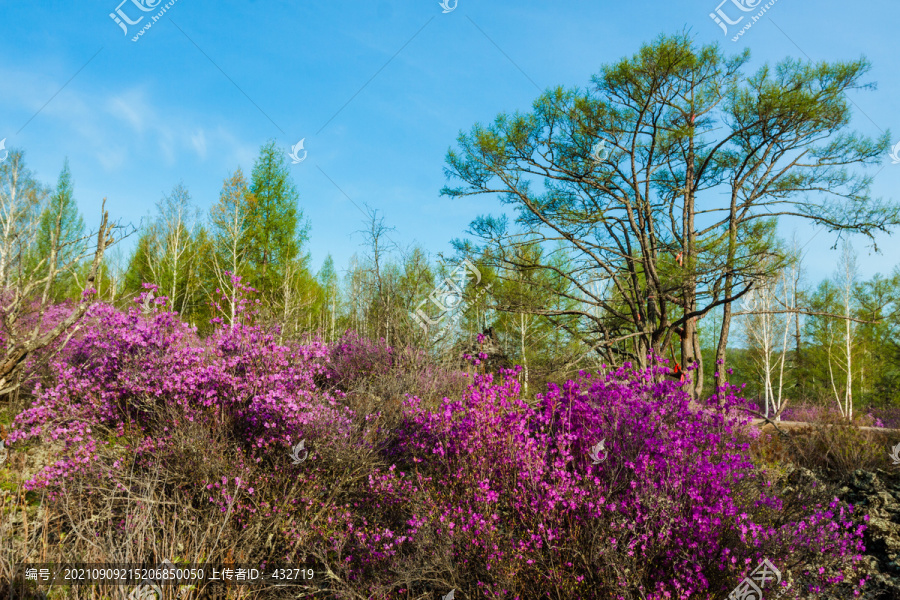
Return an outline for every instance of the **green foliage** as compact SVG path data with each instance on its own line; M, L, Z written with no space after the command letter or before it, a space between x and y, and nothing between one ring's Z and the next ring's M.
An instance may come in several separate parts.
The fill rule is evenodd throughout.
M561 244L571 260L558 274L577 286L580 273L595 272L609 291L586 302L603 316L584 309L574 311L591 341L605 351L610 362L633 360L643 364L650 351L666 354L670 344L681 345L683 364L700 354L697 321L737 299L780 266L786 256L773 239L778 216L795 215L830 229L872 236L900 225L900 205L869 197L870 178L860 169L880 162L889 137L872 139L849 130L852 116L848 94L862 87L870 66L864 59L813 65L790 59L746 73L750 52L728 58L717 44L698 46L689 35L662 36L633 55L603 67L586 88L551 88L538 97L528 113L500 114L489 124L475 124L446 156L449 184L441 193L452 198L480 194L494 195L515 213L517 232L504 217L478 216L470 227L479 244L457 244L468 255L506 256L523 234L546 250ZM601 141L610 153L596 158L593 150ZM545 260L537 267L553 273L557 268ZM548 306L540 314L551 317L557 309Z
M146 229L139 235L134 249L129 260L124 277L124 284L125 290L134 294L140 293L143 283L154 283L155 278L150 265L152 258L152 232Z
M242 171L239 167L231 177L225 180L217 202L210 208L209 221L211 250L216 272L220 287L226 287L233 282L224 274L228 272L242 277L246 261L247 249L241 244L247 235L247 221L252 199L252 195Z
M210 290L219 289L228 291L224 316L227 323L232 324L236 317L236 308L237 287L233 276L247 277L247 249L244 244L247 233L248 218L252 197L242 169L238 168L232 175L223 182L218 201L209 210L209 235L205 258L202 262L204 269L203 279L208 298Z
M442 283L459 261L435 262L420 247L404 251L386 240L384 221L372 210L365 230L367 250L339 275L330 255L315 276L304 248L309 232L285 155L273 139L261 147L248 181L239 167L225 181L205 225L189 218L171 220L172 206L164 206L139 237L124 277L124 289L134 294L146 280L156 283L185 317L202 330L209 316L206 306L216 289L230 289L229 271L259 291L261 316L289 338L315 332L333 342L348 328L398 347L417 346L454 361L475 335L491 328L505 358L526 367L522 382L537 387L602 362L644 361L650 350L683 362L699 352L704 368L694 373L708 393L716 383L717 358L736 368L733 383L747 382L749 396L762 391L752 372L759 349L719 343L722 330L740 330L724 310L787 263L791 255L777 237L778 217L791 213L835 231L868 235L891 230L900 220L898 205L869 197L870 178L860 170L881 160L886 137L871 139L851 131L850 91L862 87L870 66L864 59L815 64L789 59L749 72L749 53L728 57L718 45L701 45L686 34L659 37L634 54L603 66L585 88L550 88L535 99L530 111L499 115L489 123L474 125L447 155L448 197L496 193L513 217L481 215L471 223L474 241L454 241L459 257L469 257L481 270L482 283L465 288L466 308L451 327L436 326L426 334L411 315ZM852 316L867 322L854 324L853 397L860 404L900 402L900 270L891 277L862 282L854 291ZM834 359L842 332L839 292L826 282L803 300L806 309L822 315L802 317L803 330L787 353L784 391L790 399L832 401L843 376ZM591 150L602 140L611 153L596 161ZM57 194L71 198L71 185L61 177ZM181 226L189 233L184 243L171 242Z
M836 318L819 317L804 319L804 338L807 342L803 351L803 365L800 374L801 396L820 403L834 402L834 396L830 381L829 363L839 390L843 390L845 375L835 366L843 341L842 323ZM840 297L840 291L832 281L825 280L820 282L809 298L809 307L814 311L836 315L842 312Z
M863 282L857 287L855 295L857 316L868 321L859 325L857 332L859 348L859 362L862 375L860 382L862 404L884 406L890 403L900 404L900 268L895 267L891 276L887 278L877 274L870 280Z
M30 247L26 262L28 271L36 269L43 272L48 266L40 261L50 261L53 236L59 219L60 232L55 269L60 273L52 284L51 296L56 302L68 298L75 298L80 293L75 276L78 271L79 262L85 250L85 227L74 197L74 189L68 159L66 159L55 189L39 219L34 244Z
M194 206L189 192L181 182L173 187L172 191L157 203L157 214L142 231L124 277L124 291L133 297L143 292L142 283L152 283L158 285L158 295L168 297L170 309L180 313L185 320L193 325L204 325L208 319L209 312L206 301L206 284L211 278L210 244L206 230L199 221L199 212Z
M317 301L318 319L321 324L322 334L326 341L333 342L336 338L337 333L336 329L338 313L340 303L339 288L340 281L332 257L329 253L323 262L322 266L316 276L320 291Z
M249 201L245 228L243 233L242 244L246 251L248 276L248 283L264 296L272 296L280 286L292 263L301 257L302 244L308 239L308 227L303 221L303 215L298 206L299 195L291 177L283 151L277 147L276 142L272 140L263 146L252 172Z
M584 359L591 355L590 347L584 342L578 320L571 312L583 303L583 292L560 272L566 269L569 258L563 248L548 253L539 242L524 240L508 247L485 252L479 259L478 264L484 275L483 286L490 286L489 292L481 299L485 306L481 313L490 315L485 321L494 331L504 356L512 363L523 366L522 381L525 391L542 390L547 381L564 379L589 363ZM583 287L590 289L590 284L582 281ZM541 266L551 264L550 270Z
M870 280L854 285L851 302L851 316L864 322L852 324L853 394L856 406L900 404L900 307L900 269L895 268L890 278L877 274ZM844 311L842 292L835 281L823 280L809 297L809 305L812 311L826 314L804 319L804 345L796 372L800 389L797 396L816 402L833 402L834 394L831 384L832 373L839 393L845 388L847 379L841 354L846 337L845 323L839 318L826 315L842 315Z
M25 153L21 150L9 148L8 155L0 164L0 287L25 283L29 280L33 261L29 255L36 228L44 202L52 191L37 180L33 173L25 164Z
M761 439L756 450L758 456L785 461L815 471L835 480L842 480L858 469L870 471L882 470L887 471L891 469L891 461L887 449L900 441L900 436L895 432L861 429L859 425L870 425L869 422L849 423L835 411L821 411L819 418L811 426L792 429L786 437L774 434L770 437Z

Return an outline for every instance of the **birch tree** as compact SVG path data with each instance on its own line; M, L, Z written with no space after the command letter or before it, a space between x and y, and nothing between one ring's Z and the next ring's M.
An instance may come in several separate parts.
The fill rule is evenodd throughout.
M237 289L231 275L244 276L247 257L247 248L242 242L246 233L249 205L251 201L248 185L241 169L239 167L224 183L217 203L210 208L211 239L213 247L212 257L214 273L218 287L223 290L229 290L229 324L233 324L236 314Z
M333 342L336 338L336 326L339 298L338 279L332 256L328 254L317 276L322 295L322 300L320 304L320 318L323 337L329 342Z
M39 226L39 216L49 194L49 190L35 179L34 175L25 165L24 152L17 150L9 150L8 156L0 165L0 287L5 288L10 286L14 278L14 270L19 266L30 243L34 238Z
M795 262L779 271L777 275L761 282L749 292L742 303L742 313L746 315L745 330L748 340L753 344L756 357L757 371L762 383L764 399L764 414L766 418L772 416L779 421L788 399L784 396L785 367L798 311L797 297L800 268L799 262Z
M844 355L835 361L844 372L844 384L842 393L840 393L835 382L831 348L829 346L828 364L832 387L838 407L843 417L849 420L853 419L853 380L854 366L853 359L856 324L852 318L854 289L857 283L858 274L857 257L850 243L845 241L842 247L841 257L838 270L835 274L835 279L840 288L844 320L840 352Z
M295 260L284 266L284 276L279 290L280 295L273 298L274 304L274 311L278 316L280 331L279 343L283 343L284 339L296 339L302 332L310 332L314 330L313 316L317 313L314 307L321 294L318 282L310 274L307 266L308 256L301 260Z
M157 282L166 282L167 286L161 289L169 296L173 311L183 311L189 296L189 282L185 272L190 271L192 259L192 239L198 222L196 209L192 206L190 194L183 184L179 182L170 193L157 202L158 214L154 236L156 259L151 262L157 273Z
M87 250L93 255L85 285L78 303L67 315L55 322L46 322L48 310L52 304L52 290L60 275L75 269L78 263L90 255L86 254L71 256L66 262L60 262L63 212L57 212L51 235L48 256L26 272L22 272L15 285L0 296L0 311L6 343L0 356L0 395L6 395L18 389L23 379L23 367L27 359L36 353L58 343L57 349L75 334L78 325L96 297L95 282L107 248L124 236L114 236L119 227L110 223L104 200L101 210L100 227L96 230L94 248ZM53 352L45 352L31 368L44 364L52 357Z
M142 291L142 284L146 282L157 284L160 293L169 297L171 310L181 313L186 319L191 320L198 305L202 284L198 262L202 254L202 245L205 237L199 222L199 211L193 206L190 194L183 184L179 183L167 194L157 202L157 215L145 225L130 261L126 278L126 286L133 294Z
M39 217L34 239L27 250L26 264L31 267L46 259L50 254L57 218L60 222L60 228L57 255L57 269L60 274L59 279L55 283L51 294L54 300L60 300L72 291L71 288L78 276L78 268L68 271L62 269L63 265L71 264L73 257L84 255L85 235L85 227L74 197L74 188L67 158L58 179L56 188Z

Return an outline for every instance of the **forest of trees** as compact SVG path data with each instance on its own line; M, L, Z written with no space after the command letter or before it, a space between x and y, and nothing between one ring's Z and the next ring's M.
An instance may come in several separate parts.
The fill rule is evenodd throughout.
M697 363L692 393L709 395L726 380L744 384L769 412L792 402L825 403L847 412L860 405L900 403L900 269L892 265L869 280L860 279L850 233L865 241L900 224L898 205L869 197L871 178L858 169L880 162L887 139L874 140L849 130L848 91L859 86L869 67L864 60L812 65L789 60L749 75L743 72L749 56L725 58L716 47L695 48L686 37L674 36L645 47L639 54L605 68L586 90L551 89L538 97L530 114L501 115L489 126L475 125L447 155L447 177L460 185L443 189L445 197L494 193L517 214L515 223L489 215L475 218L465 240L454 240L455 256L435 257L419 246L396 247L389 238L391 228L372 208L352 243L361 249L342 270L328 255L315 273L307 246L311 224L304 218L302 197L290 175L284 151L274 140L263 145L251 171L236 165L207 211L194 200L199 192L178 183L158 201L150 220L131 230L103 221L99 231L89 231L77 208L77 179L64 163L55 186L47 187L27 168L24 151L14 149L0 166L0 277L6 289L30 289L4 306L7 331L26 297L42 296L43 306L66 300L77 303L91 282L99 300L126 307L152 282L174 311L203 334L215 317L233 321L236 307L214 305L236 274L256 291L259 321L277 328L282 340L317 336L332 342L349 329L397 347L414 346L453 363L479 333L489 333L499 361L524 366L522 377L531 394L582 369L629 360L644 364L650 352L676 360L684 370ZM778 218L790 216L843 237L840 266L832 277L814 283L804 277L801 245L778 238ZM478 266L479 282L469 281L460 318L448 326L424 327L412 315L465 258ZM7 364L18 364L28 351L27 341L7 340ZM601 161L590 150L601 139L612 149ZM698 200L711 192L726 201Z

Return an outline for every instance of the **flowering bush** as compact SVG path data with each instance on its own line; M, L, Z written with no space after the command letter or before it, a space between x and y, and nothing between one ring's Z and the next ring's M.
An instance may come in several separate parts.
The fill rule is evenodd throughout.
M824 406L817 404L789 406L781 412L781 421L796 421L806 423L819 423L830 422L836 419L840 419L841 413L832 403ZM900 409L894 408L882 408L871 406L854 411L853 420L861 425L866 426L891 429L900 429Z
M394 351L382 338L376 342L362 337L354 331L347 331L341 339L332 344L330 367L334 384L346 389L352 387L354 383L364 378L391 373L397 361Z
M832 405L823 406L819 405L800 405L787 407L782 414L782 420L814 423L830 421L840 417L840 412ZM894 408L866 407L855 412L854 420L865 426L873 426L879 428L900 429L900 409Z
M14 290L8 289L0 293L0 345L9 346L17 342L21 343L35 334L39 337L47 334L68 318L78 305L71 300L47 306L41 311L40 299L33 299L23 304L21 313L12 315L6 314L3 308L13 304ZM46 346L40 347L26 356L21 373L22 377L21 382L23 391L30 392L34 385L52 379L52 372L47 366L48 361L64 351L67 338L78 334L77 327L73 326L66 330L56 339ZM7 321L8 317L12 319L11 330L7 330ZM88 299L94 294L92 289L84 298Z
M237 441L252 451L259 462L266 450L287 448L298 440L325 437L336 440L349 435L349 418L333 397L316 389L314 377L326 374L320 359L327 358L327 347L320 343L292 347L276 345L273 337L250 325L223 326L203 342L172 312L156 311L147 316L134 307L125 314L103 303L91 308L83 334L69 346L66 361L56 363L57 384L37 391L39 398L16 419L17 429L10 436L10 443L40 436L62 442L69 456L46 469L30 485L55 485L74 473L94 472L99 441L94 436L94 428L106 429L119 437L137 435L139 454L164 448L169 430L183 420L208 419L230 425ZM158 418L164 406L177 407L179 422L166 423ZM165 296L154 299L156 306L165 304ZM147 292L136 301L143 302Z
M135 485L120 468L127 457L165 484L167 496L232 522L251 560L318 561L329 565L331 591L339 597L399 598L458 589L470 598L720 598L766 557L810 591L842 580L861 544L844 507L774 494L763 474L752 467L738 433L745 426L733 409L740 401L732 388L695 410L678 382L667 380L664 364L637 371L627 365L549 387L533 408L521 398L516 369L474 376L463 394L444 398L436 409L417 396L407 397L396 425L378 412L353 412L338 384L390 375L412 364L416 373L428 372L427 360L411 357L399 361L393 349L349 335L331 348L317 341L284 345L243 317L202 339L174 314L160 310L166 298L157 298L151 313L95 305L84 330L55 364L56 381L40 389L32 407L18 416L9 443L38 438L60 444L62 456L27 483L56 493L84 478L113 484L101 489L132 491ZM305 461L291 465L289 449L301 439L310 451ZM131 522L126 503L120 522Z
M896 408L889 408L869 407L864 411L872 420L873 426L881 428L900 429L900 409Z
M424 351L412 347L392 348L382 339L376 342L363 338L354 332L348 331L337 341L330 346L328 362L328 383L334 388L346 392L346 404L361 414L380 412L384 427L395 428L402 416L403 400L413 392L430 407L437 405L443 397L460 395L472 381L467 374L461 369L433 363Z
M411 400L409 421L400 429L392 457L416 469L417 485L428 489L419 517L437 532L437 541L452 547L453 561L483 584L485 595L497 597L538 597L551 590L566 597L593 598L619 597L684 598L731 588L765 556L776 563L802 555L827 564L833 579L841 577L861 544L847 516L835 506L812 508L797 521L768 523L781 507L780 500L760 492L766 484L745 457L746 445L738 445L730 434L740 423L730 410L738 401L733 394L724 394L724 406L714 403L694 413L680 383L664 380L665 366L635 372L626 367L600 375L586 374L540 396L540 406L533 411L520 399L514 371L504 372L498 384L489 376L479 377L462 400L447 400L438 412L422 410ZM607 456L591 460L591 449L603 440Z

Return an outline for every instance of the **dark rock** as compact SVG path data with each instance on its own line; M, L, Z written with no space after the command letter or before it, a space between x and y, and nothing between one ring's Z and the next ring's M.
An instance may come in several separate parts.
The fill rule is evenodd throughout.
M883 471L871 472L858 469L842 482L837 482L836 494L839 499L854 506L855 521L866 525L864 536L865 551L856 578L869 577L860 597L864 600L900 599L900 485L896 474ZM836 599L853 596L846 588L832 591L822 597ZM864 522L865 515L870 519Z

